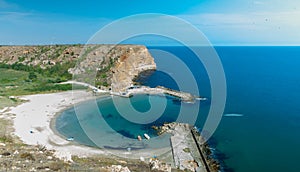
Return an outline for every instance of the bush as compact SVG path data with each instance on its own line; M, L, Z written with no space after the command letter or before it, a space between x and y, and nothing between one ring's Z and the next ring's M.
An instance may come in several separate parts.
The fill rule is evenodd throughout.
M190 149L188 148L184 148L183 151L187 153L190 153Z
M28 152L20 154L20 158L21 158L34 161L35 160L34 156L30 153L26 153Z
M36 80L37 79L37 75L32 71L30 71L28 77L29 80Z
M12 143L13 141L12 137L10 136L4 135L0 137L0 142L7 143Z

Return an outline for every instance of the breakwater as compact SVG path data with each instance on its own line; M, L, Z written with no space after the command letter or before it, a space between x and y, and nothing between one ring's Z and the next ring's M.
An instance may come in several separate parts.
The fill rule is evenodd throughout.
M195 96L189 93L175 90L167 88L160 86L153 88L148 87L144 86L133 86L129 88L124 92L111 92L111 95L115 95L125 97L129 97L135 94L165 94L176 97L180 99L185 102L194 102L197 97L198 99L198 96Z

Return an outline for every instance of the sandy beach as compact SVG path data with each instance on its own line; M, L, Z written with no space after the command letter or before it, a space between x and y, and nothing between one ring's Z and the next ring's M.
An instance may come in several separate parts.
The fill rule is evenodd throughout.
M87 157L95 155L105 156L110 155L116 155L120 157L130 157L134 159L138 159L142 157L148 158L154 155L162 155L164 160L165 158L169 159L171 147L167 147L155 149L140 150L136 150L128 152L127 150L114 150L100 149L84 146L72 141L68 141L57 133L53 128L53 120L57 114L65 109L81 102L97 98L90 92L82 91L76 90L78 91L71 91L47 94L41 94L22 96L17 98L21 99L28 101L15 107L5 108L4 117L12 121L14 130L13 135L17 136L23 143L30 145L40 145L44 146L49 150L54 150L54 155L57 157L66 161L72 161L72 154L81 157ZM163 135L159 138L169 139L169 135ZM152 141L161 141L155 137Z
M37 145L37 144L45 146L48 150L55 150L55 155L60 158L71 162L71 156L74 155L81 156L79 157L100 154L104 154L105 152L98 149L95 149L74 144L68 141L54 133L52 129L50 128L51 120L59 112L66 108L78 103L95 98L93 97L91 92L81 91L69 91L65 92L56 93L48 94L39 94L19 97L29 101L16 107L12 107L7 113L16 115L13 119L14 135L18 136L25 144L33 145Z

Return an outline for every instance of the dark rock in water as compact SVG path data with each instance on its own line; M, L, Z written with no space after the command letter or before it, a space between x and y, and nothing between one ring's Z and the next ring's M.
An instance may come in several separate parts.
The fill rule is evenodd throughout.
M234 172L234 169L232 168L225 167L220 169L222 170L220 171L229 172Z
M213 153L216 158L221 161L231 158L229 156L223 153L218 150L215 150L214 153Z
M121 134L126 137L131 138L135 138L135 136L129 132L125 130L118 130L117 132Z
M105 118L109 119L107 118L113 118L113 115L112 114L108 114Z
M208 142L203 145L204 146L204 150L207 150L206 154L207 153L210 153L205 155L210 159L211 159L210 162L211 163L210 165L213 169L217 169L220 171L229 172L233 172L235 171L231 168L227 167L226 163L223 161L230 158L229 156L219 151L216 147L218 144L217 140L213 137L211 137ZM209 148L210 151L208 151Z
M181 105L181 102L182 100L178 98L173 98L172 102L174 103L172 104Z

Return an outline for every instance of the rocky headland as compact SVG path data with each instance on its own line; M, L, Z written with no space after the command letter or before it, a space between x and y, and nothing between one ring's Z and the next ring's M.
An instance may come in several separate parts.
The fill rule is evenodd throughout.
M75 79L76 81L85 82L100 88L102 88L116 92L122 92L133 84L133 79L137 77L140 72L157 69L153 58L150 54L145 46L139 45L60 45L55 45L51 46L0 46L0 64L5 65L23 65L30 66L47 70L55 69L63 66L65 71L74 76L67 79Z

